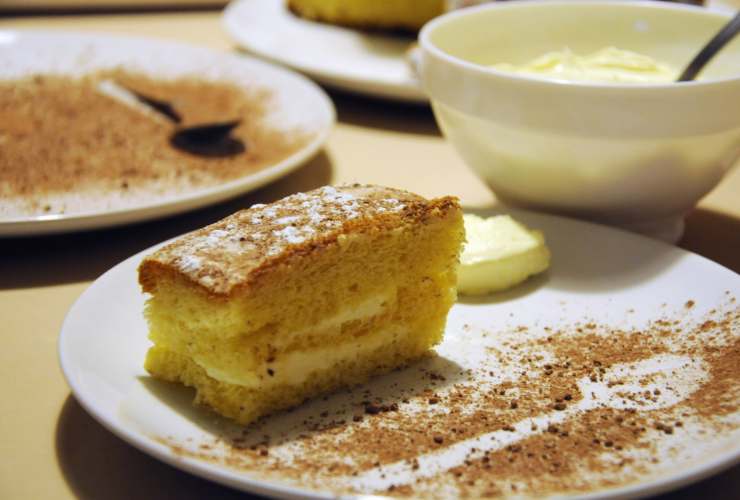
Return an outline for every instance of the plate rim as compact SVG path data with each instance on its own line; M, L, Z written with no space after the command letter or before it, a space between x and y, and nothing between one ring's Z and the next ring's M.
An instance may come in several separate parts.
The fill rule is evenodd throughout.
M318 69L314 66L286 58L272 52L263 50L253 44L249 37L244 36L237 22L237 12L249 8L251 4L257 1L265 2L282 3L282 0L234 0L227 5L222 14L222 23L228 36L245 50L262 58L294 69L303 73L320 82L332 87L368 96L413 104L425 105L430 103L420 84L415 86L410 79L406 84L402 84L380 81L370 78L350 76L340 71L329 69ZM360 32L345 27L332 25L332 29L338 32L345 32L360 36L368 36Z
M213 54L219 59L240 64L245 62L277 72L281 76L303 86L315 95L317 109L321 108L320 114L326 114L326 121L317 129L311 141L286 158L250 174L215 185L174 195L168 199L139 204L130 207L107 210L76 212L66 215L41 215L22 217L0 218L0 240L5 238L28 237L77 232L149 221L184 213L225 201L253 191L289 174L304 165L324 148L337 122L337 113L333 102L323 89L309 78L295 71L252 56L221 51L202 45L147 36L135 36L92 31L19 29L0 29L0 36L23 37L57 37L95 41L100 40L104 43L125 42L150 42L163 48L168 47Z
M176 236L145 249L119 262L93 281L75 301L66 314L57 341L58 359L62 373L76 401L99 423L109 431L141 451L174 467L201 478L242 491L275 497L297 499L336 498L366 498L362 495L339 495L328 492L293 486L270 480L263 481L244 475L237 477L238 469L197 459L192 457L176 455L165 445L156 441L142 432L137 432L130 426L122 425L116 415L108 416L108 412L87 399L74 376L74 367L65 343L71 334L69 324L84 299L94 294L96 286L105 279L114 279L120 268L129 265L158 248L180 237ZM715 475L740 463L740 443L706 460L694 461L693 465L677 474L669 476L628 483L620 487L604 489L589 493L577 493L563 498L582 498L592 500L612 500L632 498L640 498L673 491ZM504 210L496 208L474 211L478 213L507 214L549 219L585 231L592 230L618 233L620 237L663 248L714 267L740 279L740 274L706 257L661 241L614 227L564 216L518 209Z

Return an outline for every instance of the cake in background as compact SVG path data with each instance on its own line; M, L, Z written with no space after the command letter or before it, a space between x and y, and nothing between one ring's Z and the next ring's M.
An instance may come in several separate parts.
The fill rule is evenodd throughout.
M367 0L287 0L287 4L290 10L300 17L311 20L351 27L365 29L371 29L402 30L416 32L429 20L443 13L445 9L445 0L387 0L383 1Z
M425 356L442 339L448 311L456 299L457 268L464 235L462 212L455 197L428 200L402 190L354 185L295 194L269 205L255 206L181 238L145 258L138 271L143 290L151 295L145 312L154 346L148 351L145 367L154 377L195 387L197 401L244 425L272 411L293 407L306 399L340 387L356 384Z

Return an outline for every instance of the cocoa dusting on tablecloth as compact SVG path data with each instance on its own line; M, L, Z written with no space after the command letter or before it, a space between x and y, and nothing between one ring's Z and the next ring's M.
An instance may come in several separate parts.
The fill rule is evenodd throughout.
M121 208L138 203L142 200L155 201L160 197L216 185L253 173L290 156L310 140L311 134L298 130L290 133L280 130L266 120L274 102L270 91L259 87L204 80L194 76L169 79L159 79L121 70L99 71L77 78L55 75L37 75L20 80L0 80L0 200L0 215L62 213ZM165 118L144 112L107 95L97 87L102 80L110 80L148 96L170 102L183 119L182 126L242 119L241 123L232 135L247 145L245 153L221 158L197 156L174 148L168 141L176 126Z
M691 300L671 317L662 318L637 331L610 328L591 320L574 325L538 329L519 327L507 332L465 330L462 335L476 336L493 357L488 366L462 367L439 358L427 360L373 382L275 416L233 434L225 433L212 443L213 451L179 448L180 453L222 463L262 478L288 482L295 486L345 493L377 493L393 496L446 497L453 496L490 497L584 492L627 485L669 472L677 461L695 459L707 435L740 436L740 309L729 295L726 306L698 319L692 315L698 306ZM446 464L435 470L431 464L442 456ZM658 360L659 369L649 368L651 359ZM456 444L461 453L453 457Z

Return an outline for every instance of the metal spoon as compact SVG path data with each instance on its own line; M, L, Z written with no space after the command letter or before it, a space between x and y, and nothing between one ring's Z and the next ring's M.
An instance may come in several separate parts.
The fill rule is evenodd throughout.
M697 75L719 50L732 40L740 31L740 12L738 12L704 47L692 60L681 74L677 81L681 82L694 80Z
M199 156L218 157L230 156L242 153L247 149L244 142L239 139L230 136L231 131L240 124L242 120L236 119L231 121L208 123L182 127L177 127L170 137L170 143L177 148ZM151 97L129 88L111 80L105 80L98 85L98 89L107 95L131 105L138 103L145 105L147 111L153 111L176 125L182 123L182 117L175 109L170 102Z

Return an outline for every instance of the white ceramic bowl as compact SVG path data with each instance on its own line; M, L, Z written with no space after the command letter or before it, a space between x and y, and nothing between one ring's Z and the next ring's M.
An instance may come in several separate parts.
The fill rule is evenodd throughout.
M642 53L680 69L726 21L730 15L682 5L655 2L535 0L484 5L453 12L429 22L419 35L422 54L418 71L441 129L471 167L487 182L501 201L513 205L582 217L625 227L675 242L683 231L683 215L716 185L740 155L740 37L736 38L707 67L698 82L641 85L576 83L544 80L490 69L490 65L502 62L523 64L545 53L567 47L582 55L610 46Z

